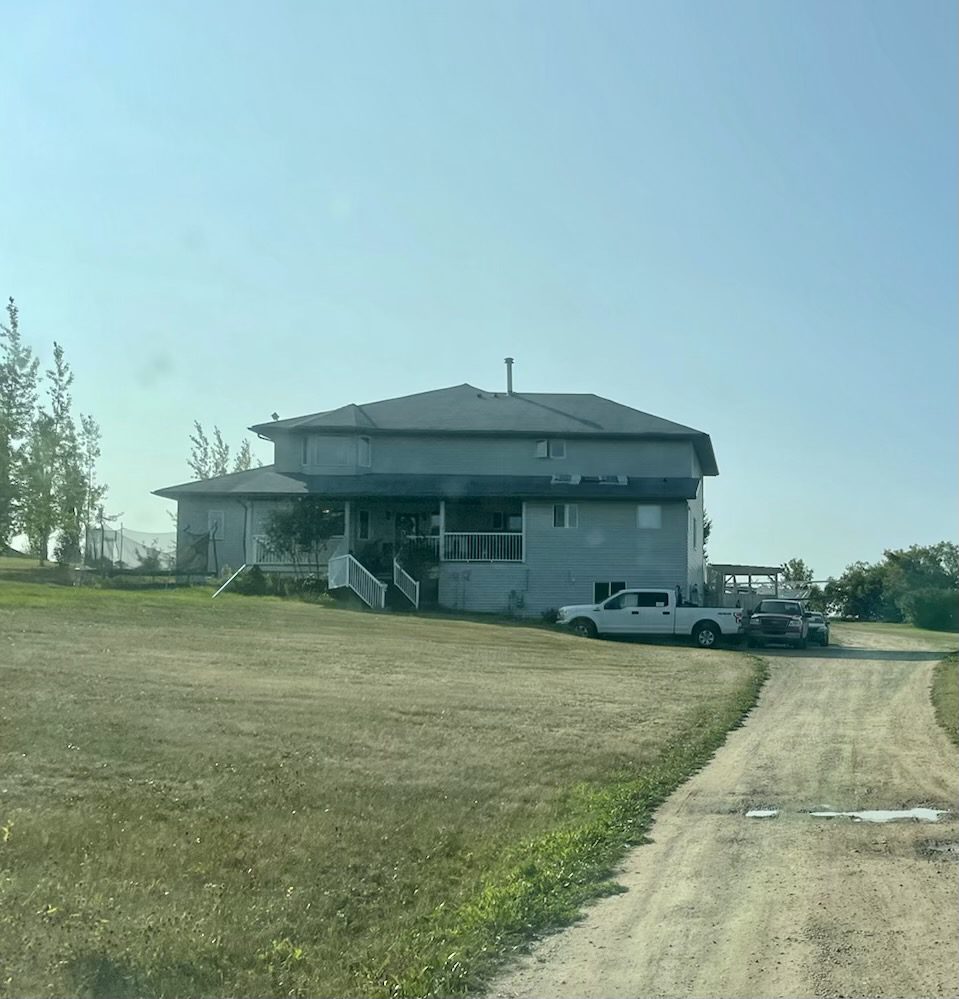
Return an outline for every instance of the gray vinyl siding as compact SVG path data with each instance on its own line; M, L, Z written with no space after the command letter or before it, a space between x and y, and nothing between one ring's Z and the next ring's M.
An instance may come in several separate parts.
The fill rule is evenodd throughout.
M242 501L223 497L189 497L178 500L177 525L177 565L202 572L222 571L226 565L237 569L246 561L244 549L246 508ZM224 516L223 539L215 541L215 552L213 542L208 543L206 566L190 564L194 542L208 531L208 515L209 511L221 511Z
M687 538L688 564L687 585L686 595L691 596L699 602L703 601L705 584L705 568L702 537L704 509L703 502L703 480L700 480L697 496L694 500L689 501L688 505L694 528L693 535Z
M700 474L694 470L695 454L693 446L689 441L627 441L566 438L566 458L536 458L536 438L459 437L394 435L371 435L372 458L370 467L358 466L358 440L361 435L310 434L311 464L302 465L301 436L281 433L275 442L274 459L278 472L324 474L353 474L362 473L546 475L559 474L689 477Z
M325 434L307 434L307 464L302 463L303 435L286 434L278 435L274 449L274 463L278 471L284 472L322 475L339 474L351 475L370 470L366 467L361 468L358 463L359 435Z
M439 603L454 609L484 612L513 612L523 615L537 615L544 610L568 604L593 602L593 583L621 579L631 586L683 587L684 593L688 582L687 502L662 503L662 526L658 529L638 529L635 502L596 501L578 503L578 528L553 528L553 503L527 502L525 563L443 563L440 572Z

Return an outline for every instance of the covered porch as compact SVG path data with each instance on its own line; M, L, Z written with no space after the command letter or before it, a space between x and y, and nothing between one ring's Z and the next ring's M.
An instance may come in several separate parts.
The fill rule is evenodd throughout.
M272 571L324 571L330 558L351 554L377 575L390 572L394 559L416 562L419 567L425 562L523 562L525 558L525 504L520 500L486 498L449 500L371 499L342 500L329 505L342 517L342 531L314 551L278 552L271 546L266 532L269 510L262 509L251 515L247 547L247 562Z
M479 499L410 501L354 500L348 501L347 536L350 547L361 560L364 546L389 559L413 552L431 557L435 561L523 562L525 557L524 504L517 500Z

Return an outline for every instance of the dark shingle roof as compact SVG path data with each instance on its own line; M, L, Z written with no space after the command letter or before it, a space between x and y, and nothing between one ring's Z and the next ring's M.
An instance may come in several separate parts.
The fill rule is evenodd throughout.
M324 429L477 433L492 432L646 435L697 434L701 432L592 394L520 393L491 393L468 384L359 405L353 404L328 411L255 425L249 429L268 436L275 430L320 430Z
M694 499L697 493L699 482L694 478L666 478L630 477L625 485L605 485L591 480L578 483L553 483L551 476L383 474L309 476L280 474L268 466L202 481L192 482L156 490L157 495L172 498L194 495L206 495L247 497L317 495L332 498L431 498L510 497L520 499L568 498L639 499Z
M648 414L593 394L525 393L491 393L468 384L359 405L352 404L333 410L255 425L249 429L271 439L277 431L308 431L394 433L537 435L687 439L694 443L704 474L719 474L709 435L704 432Z

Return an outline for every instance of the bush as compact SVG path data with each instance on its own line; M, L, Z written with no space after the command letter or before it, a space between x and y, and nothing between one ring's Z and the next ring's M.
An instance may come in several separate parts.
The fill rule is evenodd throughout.
M959 591L952 589L925 588L906 594L902 600L902 605L909 621L917 627L941 631L956 631L959 626Z
M290 590L300 596L306 598L315 598L323 596L328 591L327 580L313 574L305 577L295 579L291 581Z
M255 565L249 571L240 575L234 583L232 588L234 592L243 595L250 595L257 596L266 595L268 591L268 584L267 579L259 566Z
M555 624L558 618L558 610L555 608L548 608L541 613L541 617L544 623L549 624Z

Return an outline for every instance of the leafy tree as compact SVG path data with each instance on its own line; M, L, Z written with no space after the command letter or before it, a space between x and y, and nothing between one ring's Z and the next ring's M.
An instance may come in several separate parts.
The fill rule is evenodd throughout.
M251 468L253 463L253 458L250 444L248 439L244 438L241 442L234 460L233 471L236 472L247 470Z
M907 594L922 589L955 589L959 583L957 576L957 553L959 549L954 543L942 542L935 545L925 546L913 545L906 549L884 551L886 587L891 598L900 605Z
M54 420L49 413L40 412L34 421L27 446L22 479L22 508L21 524L28 541L30 552L37 557L41 566L47 561L49 553L49 540L57 522L56 476L58 444Z
M53 485L56 516L55 529L60 529L55 553L58 562L78 561L80 554L80 547L86 504L86 493L83 467L72 411L72 398L70 392L74 377L60 344L54 341L54 366L46 372L49 383L48 390L55 450Z
M811 583L813 579L813 570L805 565L804 559L798 558L794 558L785 562L782 567L784 575L786 581L794 583Z
M817 585L812 585L809 589L808 594L805 599L805 604L809 610L825 613L828 609L828 602L825 590L821 587Z
M917 626L942 630L955 630L959 597L959 546L949 541L927 546L912 545L907 549L884 551L884 575L885 591L901 616Z
M99 425L92 415L80 415L79 456L84 480L85 500L83 521L85 525L92 525L95 513L102 504L108 491L107 485L98 481L96 466L101 454L101 433Z
M39 363L28 346L23 344L19 328L19 314L14 299L10 298L6 306L8 324L0 323L0 547L7 545L12 537L23 527L23 480L28 446L37 394L37 375Z
M207 479L227 474L231 471L230 464L230 446L224 439L218 426L214 425L212 441L208 436L199 421L194 421L194 433L190 435L191 449L188 465L198 479ZM232 472L242 471L251 468L253 459L249 440L244 438L239 447L233 462Z
M300 564L312 564L315 570L319 570L325 544L331 538L342 534L344 530L344 511L331 508L329 502L321 498L308 496L295 499L288 507L272 512L267 520L266 533L268 543L275 552L288 555L294 567L298 568Z
M708 556L707 547L711 533L712 525L711 519L704 509L702 530L703 550L704 557L708 562Z
M881 564L872 565L859 561L848 566L838 580L830 580L825 589L826 598L831 606L835 606L841 615L868 621L886 620L897 621L902 619L896 605L890 600L885 588L885 567Z

